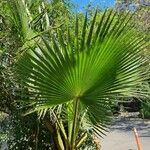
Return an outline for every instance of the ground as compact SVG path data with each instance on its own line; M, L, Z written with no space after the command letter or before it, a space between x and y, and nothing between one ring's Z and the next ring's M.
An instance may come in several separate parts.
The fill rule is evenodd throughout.
M133 129L134 126L137 130L140 140L142 146L142 150L150 150L150 120L144 120L144 121L141 119L136 117L132 117L130 116L126 118L122 116L118 116L120 117L115 118L109 133L107 135L104 139L101 140L101 150L137 150L137 147Z

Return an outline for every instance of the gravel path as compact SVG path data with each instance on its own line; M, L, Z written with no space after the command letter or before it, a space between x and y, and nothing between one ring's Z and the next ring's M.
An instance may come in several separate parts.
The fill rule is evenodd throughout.
M105 138L101 140L101 146L102 146L101 150L137 150L137 147L133 131L133 127L135 127L137 129L139 137L140 137L140 141L142 146L142 150L150 150L150 120L147 120L143 121L142 119L138 118L130 118L132 117L127 118L121 117L119 117L115 119L110 131Z

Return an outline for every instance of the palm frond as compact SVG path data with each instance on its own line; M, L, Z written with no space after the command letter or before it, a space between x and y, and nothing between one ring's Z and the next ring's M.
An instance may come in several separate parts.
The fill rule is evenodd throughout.
M21 59L17 64L16 70L19 74L21 80L34 92L39 95L35 100L37 104L36 108L41 107L49 108L51 106L62 104L79 99L81 106L88 112L85 116L94 126L93 130L98 133L105 130L106 125L109 125L111 113L110 111L111 103L113 97L123 97L124 95L129 96L135 95L139 85L146 79L147 73L142 70L145 59L144 61L140 54L146 44L143 39L132 27L128 26L128 22L130 22L130 18L129 14L118 17L116 12L107 9L103 14L98 22L96 22L97 12L96 12L92 22L89 24L87 15L85 18L82 28L82 35L78 34L78 17L76 20L75 31L75 35L73 38L70 34L71 29L68 29L68 34L67 36L60 31L54 38L54 36L47 40L43 37L43 42L39 45L37 49L30 49ZM29 61L25 60L27 56L31 60Z

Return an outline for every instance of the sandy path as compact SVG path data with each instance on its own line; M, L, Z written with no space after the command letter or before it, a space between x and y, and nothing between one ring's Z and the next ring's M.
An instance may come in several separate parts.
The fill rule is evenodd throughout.
M102 146L101 150L137 150L137 148L133 131L133 127L136 127L137 130L139 135L143 150L150 150L150 121L146 120L145 120L144 124L143 122L144 121L138 118L132 118L128 119L122 118L121 117L116 119L115 120L111 128L110 133L109 132L105 138L101 140Z

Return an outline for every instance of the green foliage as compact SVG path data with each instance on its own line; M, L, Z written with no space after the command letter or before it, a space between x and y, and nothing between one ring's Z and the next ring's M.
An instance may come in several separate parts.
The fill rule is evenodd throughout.
M135 24L134 25L136 30L140 31L143 35L146 41L149 42L150 40L150 29L149 31L150 27L149 21L150 19L149 14L150 8L149 1L147 0L142 1L134 0L130 1L132 0L127 1L123 0L117 0L116 2L116 6L117 10L122 11L128 11L128 10L132 12L135 11L135 15L132 20L132 24L131 25ZM149 52L149 45L144 51L143 53L147 56L145 57L149 57L150 53Z
M134 27L136 31L140 32L141 35L143 35L144 40L148 43L146 47L143 50L141 54L143 58L144 56L146 60L147 58L147 61L145 65L147 65L145 72L146 71L147 71L148 79L146 85L147 86L141 86L139 89L139 90L144 89L150 93L148 85L150 85L150 76L149 72L150 68L150 26L149 22L150 18L149 11L150 13L150 8L149 1L147 0L142 1L134 0L131 1L117 0L117 9L122 10L126 10L135 11L135 15L132 20L131 25L135 24L134 25ZM148 96L148 100L142 99L142 107L140 111L140 116L144 117L149 118L150 114L149 113L149 94Z
M131 27L127 25L130 20L130 15L126 14L118 17L116 12L109 10L103 13L98 23L96 23L97 11L91 23L88 22L88 18L87 15L81 28L82 30L80 35L79 30L78 17L76 20L74 32L74 37L70 36L70 32L72 29L68 28L68 32L67 35L60 30L53 35L52 34L48 40L43 37L43 39L36 49L30 49L18 60L16 70L19 76L18 77L29 89L31 95L29 100L24 100L34 107L33 111L38 111L51 108L58 105L73 102L72 112L73 120L72 122L71 139L65 135L62 135L69 140L68 145L71 146L71 149L75 148L76 144L74 144L78 138L79 134L78 132L80 120L82 112L86 112L82 120L82 121L87 123L89 127L86 130L90 129L98 135L102 134L109 123L111 112L111 101L113 101L114 97L133 96L137 97L144 96L144 93L138 91L138 87L143 81L147 79L147 72L143 72L143 64L146 60L142 59L140 53L146 45L146 43L140 35Z
M11 120L9 132L8 148L12 150L20 149L24 149L26 150L31 149L35 149L37 148L39 150L45 149L49 149L51 146L51 137L49 133L45 127L40 123L36 114L33 114L29 116L24 117L21 115L22 111L15 111L15 114L9 118Z
M2 112L0 112L0 149L2 144L3 146L3 142L4 144L6 140L7 142L8 138L8 131L7 131L9 127L8 125L9 121L8 119L8 115Z
M18 146L21 149L27 149L30 147L34 150L36 146L35 142L35 138L39 138L39 141L44 141L38 145L38 149L47 149L50 147L54 147L51 140L53 135L47 129L43 123L40 123L39 128L40 128L40 132L38 137L33 136L32 139L30 138L32 133L37 126L37 122L32 121L38 119L36 115L33 115L25 117L22 116L23 112L22 108L19 112L18 111L18 107L23 108L25 105L15 100L22 98L16 95L15 91L21 91L28 90L20 86L18 82L16 82L15 77L12 70L14 65L15 57L19 55L26 50L26 48L34 46L35 42L34 40L38 41L38 37L43 31L46 35L48 31L51 31L59 26L59 21L67 19L67 17L59 18L64 13L69 15L69 10L66 10L67 6L65 6L62 2L58 1L57 7L51 4L44 1L38 0L34 1L26 0L28 1L20 0L13 0L15 1L7 0L2 0L0 3L1 8L0 11L0 31L1 29L0 38L0 98L0 110L8 114L9 122L5 120L1 122L2 126L4 123L3 129L0 134L1 134L1 141L7 142L8 147L12 149L17 149ZM47 24L49 18L51 24ZM62 5L60 10L59 4ZM8 128L9 125L12 128Z
M9 114L9 121L4 119L1 124L4 125L1 134L2 140L6 140L8 145L9 149L57 149L68 149L79 148L84 149L87 147L96 147L92 143L93 138L91 135L94 133L99 136L105 134L106 129L109 125L111 118L111 109L115 102L114 99L126 96L144 97L147 91L139 90L144 85L143 81L149 76L148 60L146 56L149 51L144 52L144 59L141 55L147 48L146 44L148 40L147 32L149 27L144 20L147 13L147 7L137 15L141 16L142 23L133 17L130 20L130 15L125 13L116 13L115 11L109 10L103 13L98 9L96 15L89 7L87 18L81 13L74 14L70 12L71 6L69 1L54 0L49 2L45 0L1 0L0 4L2 9L0 11L0 29L1 27L0 39L1 43L0 50L0 110ZM29 108L28 114L37 110L38 115L35 113L25 116L21 115ZM17 77L13 70L16 59L17 61ZM130 26L135 21L138 25L133 27ZM144 31L142 28L144 23Z
M140 113L143 119L146 118L150 119L150 101L149 100L145 100L147 101L143 102L141 108Z

